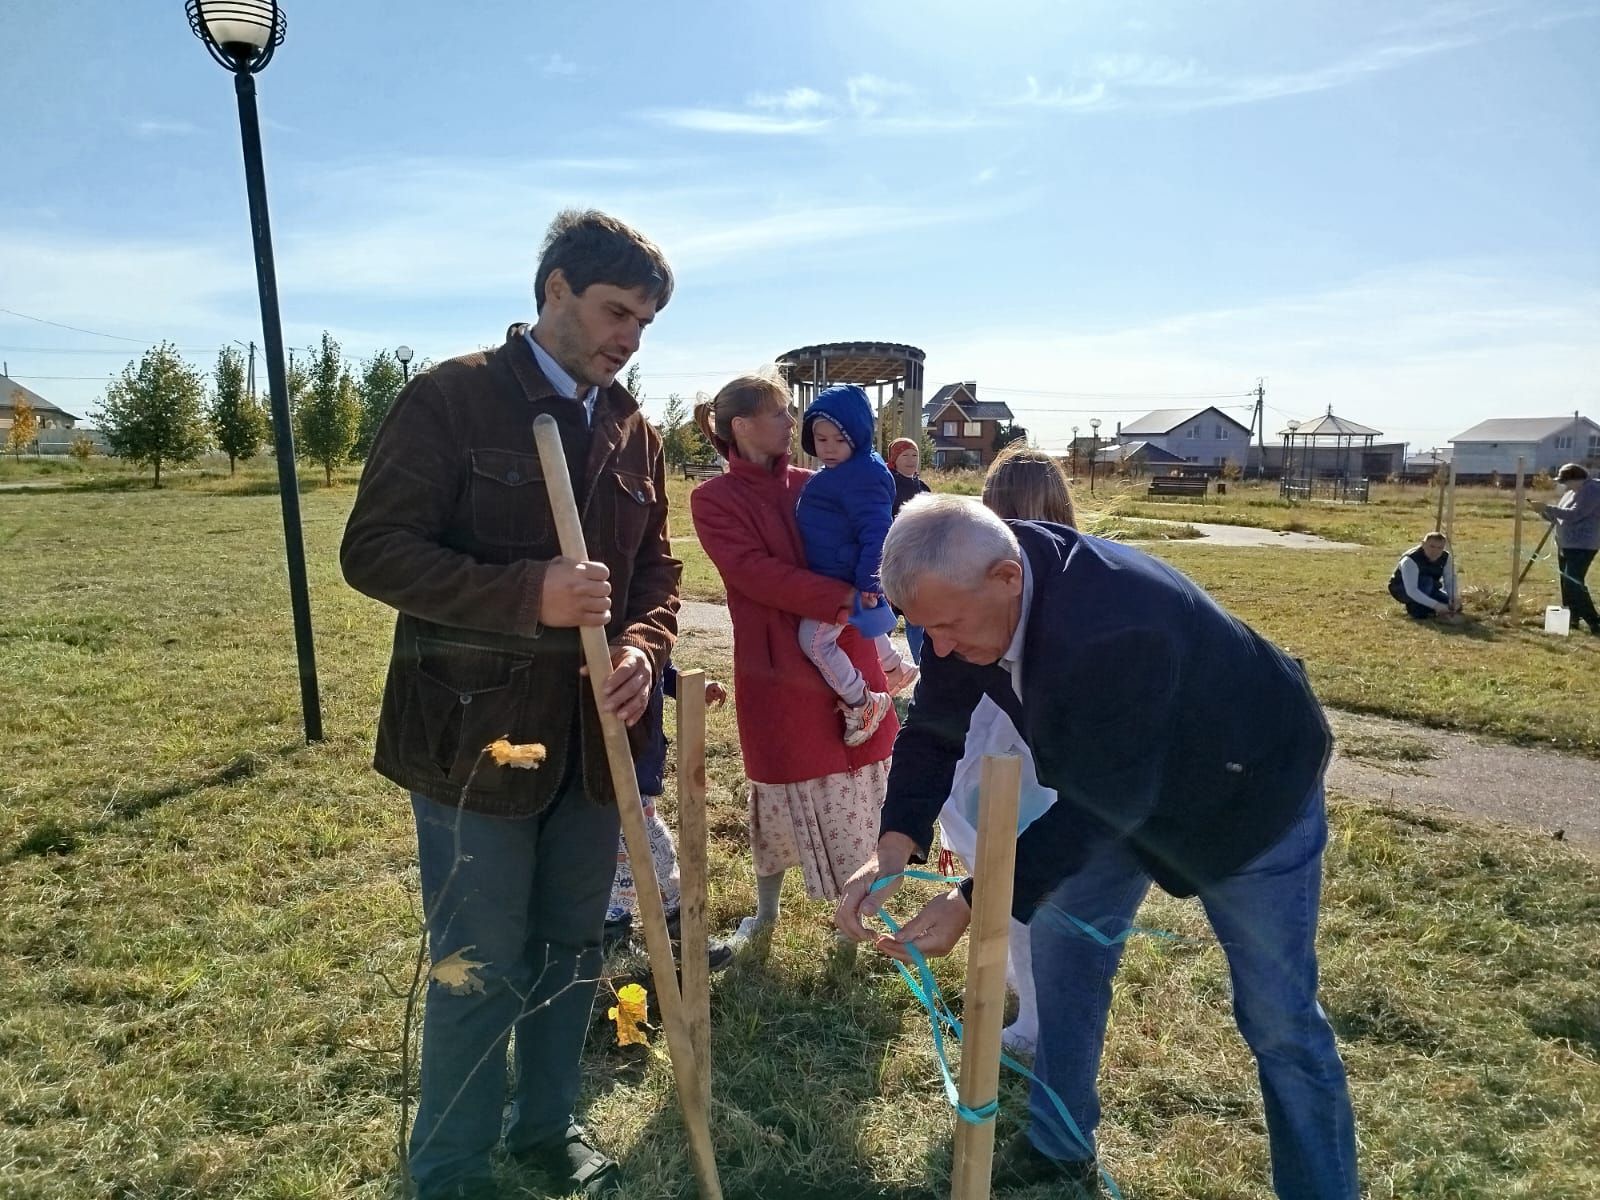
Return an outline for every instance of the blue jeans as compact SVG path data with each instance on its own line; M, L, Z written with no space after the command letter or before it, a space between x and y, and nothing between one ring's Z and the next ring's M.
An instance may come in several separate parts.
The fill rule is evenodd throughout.
M1228 959L1236 1024L1256 1058L1269 1135L1274 1189L1283 1200L1353 1200L1358 1194L1353 1113L1332 1030L1316 999L1318 977L1315 938L1321 879L1321 856L1328 832L1320 781L1296 821L1274 845L1227 877L1201 891L1199 898ZM1101 1115L1096 1082L1122 943L1107 948L1075 930L1060 914L1069 912L1109 934L1128 928L1151 882L1133 856L1119 843L1104 843L1083 871L1066 879L1045 900L1030 923L1034 978L1041 1005L1035 1072L1054 1088L1091 1144L1081 1145L1060 1119L1047 1095L1036 1084L1030 1097L1031 1140L1040 1152L1063 1161L1092 1158L1094 1133Z
M581 1054L602 962L602 926L615 866L619 819L615 806L594 804L583 795L580 773L575 778L538 816L513 820L468 812L413 795L423 901L432 963L425 1000L418 1109L410 1137L409 1166L421 1200L463 1182L487 1178L501 1136L507 1090L507 1048L513 1028L516 1034L511 1116L504 1133L507 1149L515 1153L565 1133L578 1099Z
M924 637L923 628L906 622L904 628L910 654L914 664L920 665L923 647Z

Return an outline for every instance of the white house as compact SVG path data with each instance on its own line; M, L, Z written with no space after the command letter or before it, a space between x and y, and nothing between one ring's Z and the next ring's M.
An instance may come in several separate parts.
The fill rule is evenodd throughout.
M1119 426L1117 440L1123 443L1142 441L1187 463L1218 467L1231 463L1243 468L1247 463L1250 450L1250 430L1248 426L1214 407L1200 409L1173 409L1153 411L1131 423Z
M1523 460L1526 473L1553 472L1566 462L1589 464L1600 463L1600 423L1575 413L1564 416L1490 419L1479 424L1450 439L1457 478L1486 478L1492 475L1514 477L1519 455Z
M4 375L0 375L0 430L9 430L12 424L17 400L25 401L33 408L40 430L72 429L79 419L76 415L61 409L35 392Z

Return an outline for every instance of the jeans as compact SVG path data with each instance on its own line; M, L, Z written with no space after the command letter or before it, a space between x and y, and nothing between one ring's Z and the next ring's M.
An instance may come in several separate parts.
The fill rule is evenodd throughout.
M1600 615L1597 611L1589 590L1585 583L1585 576L1597 552L1591 549L1568 549L1559 551L1558 562L1561 577L1560 585L1562 604L1570 610L1574 622L1583 621L1593 628L1600 623Z
M1230 965L1235 1023L1255 1056L1264 1100L1276 1194L1285 1200L1353 1200L1358 1195L1353 1113L1332 1030L1318 1002L1315 934L1321 882L1321 855L1328 834L1320 781L1296 821L1271 848L1198 895ZM1054 1088L1091 1144L1079 1144L1037 1084L1030 1098L1030 1138L1039 1151L1058 1160L1093 1158L1094 1131L1101 1115L1096 1082L1122 943L1106 947L1078 932L1060 915L1067 912L1110 934L1128 928L1151 881L1125 846L1107 841L1081 871L1059 884L1031 920L1034 978L1042 1003L1034 1072Z
M1424 595L1446 604L1450 604L1450 599L1440 582L1430 577L1423 576L1418 579L1418 590ZM1436 609L1415 603L1407 596L1402 595L1401 599L1410 617L1415 620L1435 619L1439 614Z
M507 819L468 812L413 795L422 892L432 966L426 992L418 1108L410 1139L409 1166L421 1200L462 1182L486 1178L501 1134L507 1089L507 1047L513 1028L516 1033L512 1113L504 1135L508 1151L521 1151L565 1133L578 1099L581 1055L602 960L602 925L616 862L619 819L616 808L586 799L577 773L546 810L531 818Z

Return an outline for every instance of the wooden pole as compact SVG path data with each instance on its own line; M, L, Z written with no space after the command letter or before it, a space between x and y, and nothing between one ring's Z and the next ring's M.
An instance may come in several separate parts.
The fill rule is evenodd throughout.
M1449 465L1444 514L1444 530L1453 559L1458 561L1453 535L1454 505L1456 482L1456 466L1454 462ZM1459 575L1460 565L1457 561L1457 570Z
M635 880L646 945L692 1159L703 1200L722 1200L703 1089L680 995L662 898L655 877L640 795L626 729L616 715L599 712L621 826ZM557 424L547 413L534 419L534 433L562 554L578 561L588 560L585 539ZM604 628L586 625L579 630L591 686L598 689L611 672L611 658Z
M1514 609L1517 603L1520 580L1523 512L1524 506L1524 477L1525 459L1519 455L1516 465L1516 479L1514 497L1514 529L1511 568L1511 581L1507 607Z
M698 1071L702 1104L709 1114L711 1097L709 946L707 923L708 827L706 804L705 737L706 725L705 672L689 670L679 672L676 703L678 780L680 901L680 954L683 1003Z
M1444 517L1445 497L1447 489L1446 472L1441 472L1436 464L1434 475L1434 481L1438 489L1436 518L1433 528L1440 532L1444 532Z
M1017 755L985 756L982 765L972 922L969 928L967 985L964 994L963 1043L959 1083L960 1102L968 1108L979 1108L997 1099L1019 801L1021 760ZM960 1120L955 1131L951 1200L986 1200L990 1196L995 1124L993 1119L976 1124Z

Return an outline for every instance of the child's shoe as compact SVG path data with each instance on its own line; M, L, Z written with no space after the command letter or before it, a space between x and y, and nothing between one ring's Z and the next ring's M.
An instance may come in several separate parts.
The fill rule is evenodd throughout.
M899 695L914 686L920 675L920 669L908 660L902 659L891 668L884 668L887 684L887 693L891 696Z
M872 737L888 714L893 711L893 702L889 694L869 690L862 704L852 707L841 702L838 706L844 717L845 733L844 742L847 747L861 746Z

